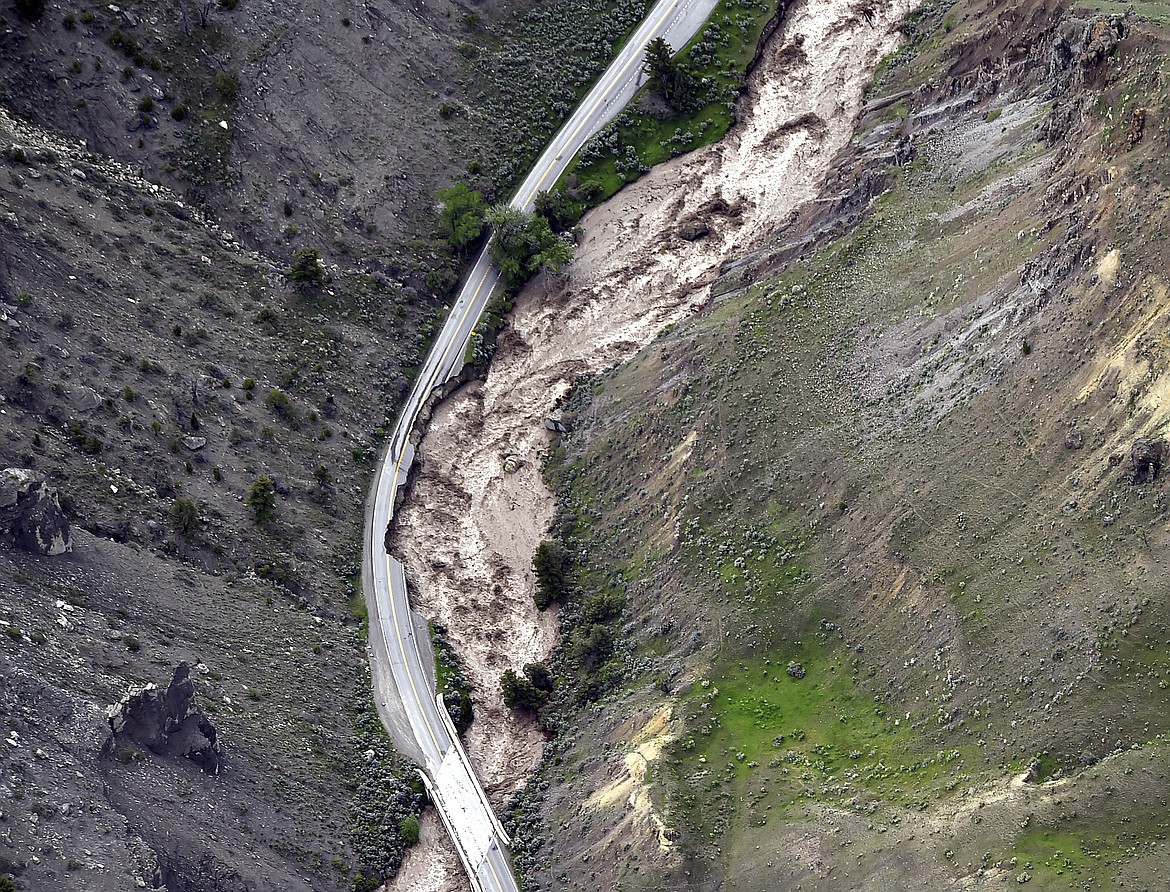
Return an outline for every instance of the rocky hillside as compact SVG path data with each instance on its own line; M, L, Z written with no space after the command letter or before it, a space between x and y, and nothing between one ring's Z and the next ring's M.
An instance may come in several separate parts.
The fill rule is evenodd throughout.
M7 347L0 365L0 650L0 876L26 888L221 890L367 888L393 871L403 851L403 820L420 805L415 775L394 756L369 713L362 600L355 592L366 489L382 438L457 281L462 258L437 235L434 190L467 178L490 197L502 194L647 5L643 0L328 3L206 2L87 4L9 0L0 4L0 316ZM532 53L548 61L532 77Z
M965 889L1029 883L1029 888L1160 888L1169 872L1165 764L1170 653L1167 649L1167 422L1165 241L1167 32L1162 6L1135 13L1049 2L962 2L924 6L902 26L908 42L881 66L853 141L820 199L776 225L775 239L752 255L728 258L712 306L567 402L562 425L576 427L553 452L549 473L562 498L556 532L573 558L560 693L544 720L561 731L514 816L530 889Z
M388 8L241 3L80 5L21 3L0 4L0 316L7 348L0 363L0 737L0 876L22 888L219 890L364 888L393 871L402 852L401 821L420 806L412 772L397 761L370 715L360 596L355 598L366 487L381 440L454 282L459 259L436 237L433 191L467 172L469 115L444 112L445 101L469 112L499 100L500 85L477 77L470 58L512 52L524 36L530 4L391 3ZM178 705L146 710L154 725L106 713L133 691L167 688L181 664L189 666Z

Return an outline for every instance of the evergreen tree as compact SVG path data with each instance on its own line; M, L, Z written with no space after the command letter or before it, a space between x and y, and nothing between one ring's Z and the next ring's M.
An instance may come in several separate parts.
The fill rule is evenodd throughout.
M674 58L671 48L663 37L653 39L647 46L642 69L649 77L652 89L676 112L684 112L692 109L698 97L698 82L682 61Z
M250 485L245 502L252 511L254 520L257 525L263 525L269 522L275 515L276 501L275 481L269 475L261 475Z

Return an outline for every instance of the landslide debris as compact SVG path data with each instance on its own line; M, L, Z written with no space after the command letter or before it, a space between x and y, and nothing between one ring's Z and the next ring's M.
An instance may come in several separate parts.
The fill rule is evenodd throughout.
M704 285L716 279L727 252L747 249L775 231L776 221L815 194L835 150L847 141L865 75L895 43L892 28L897 6L868 19L844 2L804 8L779 31L764 53L740 111L744 123L722 143L657 167L582 221L584 235L577 258L560 280L538 279L519 296L486 382L472 382L437 407L420 449L410 500L396 516L390 548L402 556L419 594L412 603L447 628L450 641L462 657L474 692L477 719L468 730L467 747L492 799L499 804L530 771L539 755L544 735L533 719L506 710L501 700L500 675L546 658L557 631L553 611L539 612L533 600L533 554L552 520L552 499L539 474L550 433L572 426L548 416L578 377L600 373L693 312L707 300ZM687 219L702 220L709 232L693 242L674 236ZM591 659L609 661L604 630L594 638ZM516 857L525 866L548 855L525 847ZM523 834L537 849L541 843L525 830ZM805 115L811 102L818 114Z

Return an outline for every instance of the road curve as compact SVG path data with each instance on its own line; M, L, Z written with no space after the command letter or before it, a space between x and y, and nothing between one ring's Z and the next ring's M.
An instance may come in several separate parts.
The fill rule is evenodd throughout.
M461 369L469 336L500 281L485 245L414 382L374 480L367 506L365 546L362 576L369 618L369 649L376 703L380 717L399 749L419 763L424 782L452 838L475 892L518 892L507 848L510 842L491 809L435 689L433 655L425 622L411 610L403 565L388 553L385 539L398 496L414 460L416 432L420 415L436 388L450 380ZM537 193L553 186L584 143L622 110L645 80L640 66L647 43L660 36L677 49L690 40L713 10L719 0L660 0L547 147L509 204L522 211L532 211Z

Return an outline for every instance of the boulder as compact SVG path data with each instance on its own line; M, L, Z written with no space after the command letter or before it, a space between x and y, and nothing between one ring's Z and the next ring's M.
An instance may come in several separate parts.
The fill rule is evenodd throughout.
M0 472L0 536L23 550L42 555L57 555L72 551L70 524L60 506L56 490L49 486L44 477L29 469L9 468Z
M806 676L806 671L800 662L790 661L786 667L786 671L789 676L795 679L801 679Z
M709 224L704 220L696 218L692 218L681 223L678 232L679 237L688 241L695 241L709 234L710 230Z
M163 691L153 684L133 690L117 704L107 710L111 733L106 753L112 753L114 742L129 741L158 755L191 759L206 773L218 774L221 762L218 736L215 727L199 710L188 663L179 663L168 687Z
M1140 440L1133 445L1130 451L1130 480L1134 485L1152 482L1156 479L1161 469L1167 450L1167 442L1163 439L1156 440Z

